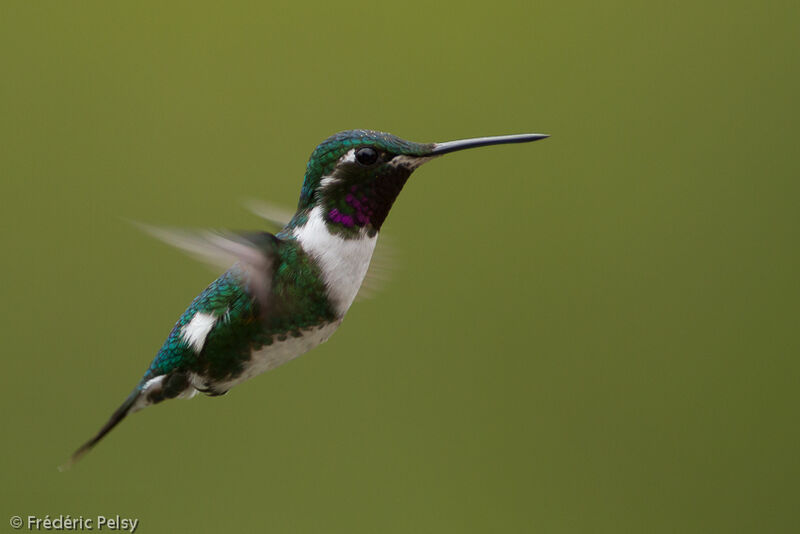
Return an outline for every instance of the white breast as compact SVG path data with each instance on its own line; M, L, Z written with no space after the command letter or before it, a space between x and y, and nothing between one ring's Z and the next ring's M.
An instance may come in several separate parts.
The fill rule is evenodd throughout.
M305 251L317 261L321 269L324 281L328 290L328 295L334 305L338 316L342 317L347 312L358 292L368 269L377 239L377 235L370 237L363 231L359 238L345 239L330 232L325 222L322 207L318 206L313 208L305 225L294 230L294 234Z

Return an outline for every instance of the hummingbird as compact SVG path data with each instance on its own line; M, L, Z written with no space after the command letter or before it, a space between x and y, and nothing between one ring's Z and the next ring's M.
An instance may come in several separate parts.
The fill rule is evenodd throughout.
M128 415L168 399L194 397L198 392L211 396L222 396L237 384L294 359L327 340L337 330L360 289L368 269L380 230L391 208L412 172L424 163L447 153L483 146L536 141L549 136L544 134L521 134L467 139L437 143L415 143L384 132L368 130L347 130L331 136L316 147L308 160L296 212L275 235L264 231L230 234L208 233L197 239L161 235L166 240L210 260L234 263L195 298L179 318L140 381L100 430L74 453L64 467L68 467L83 456Z

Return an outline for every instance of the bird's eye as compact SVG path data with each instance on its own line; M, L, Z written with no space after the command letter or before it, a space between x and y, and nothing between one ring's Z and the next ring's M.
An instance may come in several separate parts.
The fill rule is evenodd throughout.
M362 147L356 151L355 155L356 161L360 164L364 166L368 166L373 164L377 161L378 157L378 153L374 149L370 147Z

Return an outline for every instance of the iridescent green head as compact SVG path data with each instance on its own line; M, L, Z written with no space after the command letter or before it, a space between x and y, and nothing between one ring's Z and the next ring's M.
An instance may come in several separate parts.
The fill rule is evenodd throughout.
M342 234L353 234L365 229L370 235L379 230L397 196L413 170L434 157L461 149L494 144L526 142L548 137L540 134L529 134L471 139L441 143L414 143L387 133L369 130L350 130L335 134L318 145L309 158L294 224L300 224L313 208L319 207L329 227Z
M315 197L321 193L325 184L321 183L324 179L335 176L341 177L346 181L358 182L386 170L394 158L399 155L424 156L432 150L434 144L420 144L407 141L390 134L371 130L349 130L335 134L318 145L310 156L307 166L300 198L300 207L306 207L314 203Z

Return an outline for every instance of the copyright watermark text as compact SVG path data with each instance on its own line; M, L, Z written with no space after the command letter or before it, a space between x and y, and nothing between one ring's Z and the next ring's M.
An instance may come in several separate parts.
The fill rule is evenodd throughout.
M99 515L90 517L65 515L61 514L56 516L47 515L42 517L33 515L29 515L25 517L15 515L10 517L9 524L15 529L25 529L31 531L49 530L66 531L123 531L134 533L139 525L139 519L122 517L118 515L110 516Z

